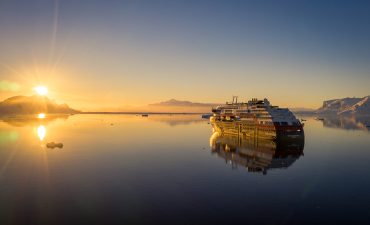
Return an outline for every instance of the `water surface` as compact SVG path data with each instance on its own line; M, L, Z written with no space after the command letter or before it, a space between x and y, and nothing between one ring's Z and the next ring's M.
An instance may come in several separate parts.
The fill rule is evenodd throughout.
M112 223L131 224L237 224L246 223L269 224L336 224L341 223L356 224L370 222L370 135L365 126L352 126L348 128L332 125L337 123L321 121L308 117L305 123L305 139L303 151L298 154L284 156L264 171L255 170L215 152L212 143L212 129L207 120L202 120L199 115L150 115L146 118L134 115L93 115L53 116L47 114L45 118L27 117L2 118L0 124L0 224L87 224L91 223L102 224ZM49 142L62 143L63 147L47 148ZM257 157L246 159L253 163Z

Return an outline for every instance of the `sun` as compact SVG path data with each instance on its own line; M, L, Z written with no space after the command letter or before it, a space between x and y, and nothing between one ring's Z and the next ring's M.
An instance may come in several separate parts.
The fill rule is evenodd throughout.
M44 86L38 86L34 88L34 90L38 95L43 96L47 95L48 93L48 88Z

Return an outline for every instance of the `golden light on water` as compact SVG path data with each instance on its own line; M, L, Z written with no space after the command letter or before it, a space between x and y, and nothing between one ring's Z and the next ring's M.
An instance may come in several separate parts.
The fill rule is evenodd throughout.
M39 136L40 141L43 141L46 135L46 130L45 126L41 125L40 125L37 130L38 138Z
M37 118L42 119L44 119L46 117L44 113L39 113L41 114L38 114Z
M47 95L48 93L48 88L44 86L38 86L34 88L34 90L38 95L43 96Z

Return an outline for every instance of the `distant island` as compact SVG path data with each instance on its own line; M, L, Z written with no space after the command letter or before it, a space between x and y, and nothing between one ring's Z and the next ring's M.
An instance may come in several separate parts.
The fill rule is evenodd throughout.
M186 101L182 101L174 99L169 99L171 100L161 102L159 103L149 104L147 108L149 111L153 112L157 111L158 112L179 112L198 113L207 113L211 112L212 107L215 107L220 104L212 103L201 103Z
M79 113L79 111L71 108L66 104L58 104L46 97L42 96L35 95L33 96L15 96L7 99L0 103L0 115L15 114L36 114L40 113L57 114L70 114Z
M188 101L184 101L173 99L169 99L171 100L161 102L159 103L149 104L149 106L179 106L196 107L212 107L219 104L211 103L196 103Z

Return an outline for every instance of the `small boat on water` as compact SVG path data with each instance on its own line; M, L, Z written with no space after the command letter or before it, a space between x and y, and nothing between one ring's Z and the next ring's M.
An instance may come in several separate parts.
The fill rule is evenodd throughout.
M142 117L148 117L150 115L146 114L142 114Z
M207 114L202 114L201 118L205 119L209 119L213 114L209 113Z

